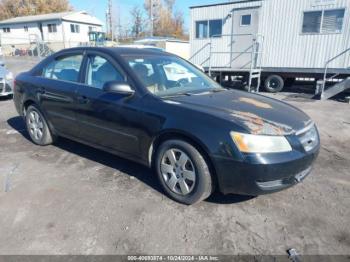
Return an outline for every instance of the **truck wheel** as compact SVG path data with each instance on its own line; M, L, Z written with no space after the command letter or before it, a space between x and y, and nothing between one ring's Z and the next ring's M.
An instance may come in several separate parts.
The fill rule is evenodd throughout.
M199 202L207 198L211 195L213 188L212 179L208 164L200 152L192 145L182 140L169 140L161 144L157 151L155 161L155 169L161 185L168 196L174 200L184 204L191 205Z
M282 77L278 75L270 75L265 79L264 86L266 91L271 93L275 93L279 92L283 89L284 85L284 81Z

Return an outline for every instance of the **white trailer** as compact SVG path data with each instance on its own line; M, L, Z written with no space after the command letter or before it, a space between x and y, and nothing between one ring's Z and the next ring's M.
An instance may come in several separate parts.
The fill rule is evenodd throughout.
M230 82L240 78L249 90L253 86L259 87L261 78L264 88L271 92L281 91L285 84L290 84L297 78L307 78L321 81L319 91L324 91L322 97L327 98L337 90L337 92L350 87L348 78L350 74L350 0L234 0L224 3L191 7L191 24L190 28L191 62L201 66L214 77L221 81L225 80ZM332 82L336 83L337 88L326 88L326 83Z

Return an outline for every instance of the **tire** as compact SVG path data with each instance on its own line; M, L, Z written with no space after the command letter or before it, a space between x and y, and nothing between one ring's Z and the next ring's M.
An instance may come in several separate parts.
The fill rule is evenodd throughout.
M276 93L282 91L282 90L284 87L284 80L281 76L277 75L271 75L267 77L264 82L264 86L266 91L272 93Z
M43 115L36 105L31 105L27 108L26 112L25 119L27 131L33 143L43 146L49 145L53 143L55 138L52 134L47 124L47 122Z
M213 183L208 164L202 154L192 145L182 140L168 140L161 144L157 151L154 164L155 164L155 168L158 178L163 189L170 198L176 201L187 205L191 205L199 202L209 197L213 190ZM170 160L171 152L175 158L172 163ZM189 159L186 161L185 156ZM183 185L184 183L188 186L187 187Z

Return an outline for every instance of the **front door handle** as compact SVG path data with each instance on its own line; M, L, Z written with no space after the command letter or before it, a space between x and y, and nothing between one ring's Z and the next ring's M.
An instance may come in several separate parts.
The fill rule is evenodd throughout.
M78 103L82 104L86 104L89 103L90 100L85 96L79 96L77 97Z
M45 94L46 90L45 92L45 88L41 87L40 86L37 90L37 93L40 94Z

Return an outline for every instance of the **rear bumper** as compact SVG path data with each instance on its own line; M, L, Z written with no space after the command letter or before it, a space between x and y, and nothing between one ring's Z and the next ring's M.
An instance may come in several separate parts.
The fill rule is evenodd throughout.
M280 155L276 154L270 155L249 157L242 161L237 161L227 158L213 157L219 184L219 190L225 194L234 194L251 195L253 196L277 192L290 187L302 181L305 177L309 175L312 169L312 165L315 159L317 158L319 150L319 145L312 152L304 153L294 151L290 153Z

